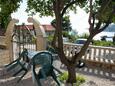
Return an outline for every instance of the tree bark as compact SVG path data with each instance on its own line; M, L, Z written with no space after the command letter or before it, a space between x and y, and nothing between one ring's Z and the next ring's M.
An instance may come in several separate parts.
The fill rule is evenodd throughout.
M76 83L76 75L75 66L73 65L69 65L71 66L67 66L68 72L68 80L66 82L71 84L72 85L74 83Z
M67 83L75 83L76 82L76 78L75 67L71 62L70 64L66 57L63 51L63 46L62 33L62 19L61 12L59 8L59 4L60 4L58 0L57 2L59 3L56 3L56 8L55 12L56 20L56 31L57 35L56 33L58 40L58 47L57 45L58 49L58 54L62 63L66 65L68 70L68 78Z
M63 51L63 46L62 33L62 20L60 6L60 2L62 1L58 0L57 1L55 5L55 8L56 6L54 13L55 11L56 23L56 31L58 42L57 49L58 47L58 54L62 63L66 65L68 65L68 62L66 57Z
M80 58L81 60L81 58L85 53L90 43L95 35L93 32L91 35L90 33L90 35L85 43L82 47L79 53L73 56L71 61L73 62L71 63L76 63L76 60L77 62Z

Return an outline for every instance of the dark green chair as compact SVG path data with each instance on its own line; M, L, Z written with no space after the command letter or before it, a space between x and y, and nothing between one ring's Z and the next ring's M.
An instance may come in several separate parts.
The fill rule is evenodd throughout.
M56 48L55 50L52 46L48 45L50 46L47 46L46 50L52 53L53 54L57 54Z
M51 76L55 81L58 85L59 86L60 86L60 84L58 80L57 81L57 77L54 71L55 68L54 68L52 64L53 62L53 58L51 53L49 52L41 52L37 54L33 57L32 62L33 67L32 68L33 73L34 77L37 82L38 86L41 86L40 79L45 79L49 76ZM41 68L37 74L35 70L37 65L41 65Z
M55 50L52 46L48 45L50 46L47 46L46 50L52 53L53 56L53 60L59 60L59 58L58 53L56 48Z
M21 72L24 71L24 72L17 82L19 82L27 73L29 69L26 67L26 63L28 63L25 61L28 61L28 55L27 57L28 53L27 49L24 49L22 53L20 55L19 53L19 58L18 58L7 65L5 66L7 70L8 71L9 71L17 67L20 69L17 69L15 73L12 75L15 76Z

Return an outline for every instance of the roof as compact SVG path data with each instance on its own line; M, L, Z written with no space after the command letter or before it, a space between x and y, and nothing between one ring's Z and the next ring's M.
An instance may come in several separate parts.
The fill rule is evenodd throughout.
M51 25L46 24L42 25L46 32L47 31L54 31L55 30L53 26ZM26 27L22 25L16 25L17 28L22 29L26 29ZM34 29L34 26L32 25L26 25L30 30Z
M21 29L26 29L26 27L22 25L16 25L16 28ZM34 29L34 26L32 25L26 25L30 30Z
M43 24L45 25L41 25L44 27L45 31L54 31L55 30L53 26L51 25Z

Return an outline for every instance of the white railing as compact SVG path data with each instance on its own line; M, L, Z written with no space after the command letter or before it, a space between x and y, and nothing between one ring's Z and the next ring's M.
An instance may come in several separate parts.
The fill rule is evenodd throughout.
M82 56L83 61L84 60L87 60L96 62L100 62L108 64L112 64L115 65L115 48L109 47L95 46L90 45L87 50L84 56ZM75 50L78 50L76 52L80 52L79 51L82 46L77 44L69 43L64 43L64 52L68 58L69 59L70 58L75 54Z

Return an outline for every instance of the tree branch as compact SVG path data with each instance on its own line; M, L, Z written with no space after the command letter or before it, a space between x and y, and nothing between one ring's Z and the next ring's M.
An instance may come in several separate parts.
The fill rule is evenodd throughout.
M57 2L53 1L53 8L55 14L56 8L56 3Z
M97 34L101 32L109 26L110 22L108 22L100 29L99 29Z
M99 20L95 28L95 30L98 30L100 27L102 23L101 20Z
M77 0L73 1L67 4L62 11L61 16L63 16L66 11L69 7L77 2Z
M93 13L92 17L93 19L92 25L94 28L95 22L95 14Z
M88 22L90 26L89 30L90 34L93 28L93 23L91 22L93 14L93 11L92 0L90 0L90 12Z
M103 2L101 8L102 6L101 10L102 8L101 12L103 13L106 9L107 7L111 2L113 0L105 0L107 1L104 0L104 4ZM103 8L103 6L104 6L104 7Z
M112 21L112 19L114 15L115 11L114 7L113 6L113 10L109 16L109 17L106 22L106 23L102 28L97 31L97 33L98 33L102 32L105 28L109 26L109 25Z
M100 29L98 29L97 34L101 32L108 27L111 22L112 18L112 16L110 15L105 25Z

